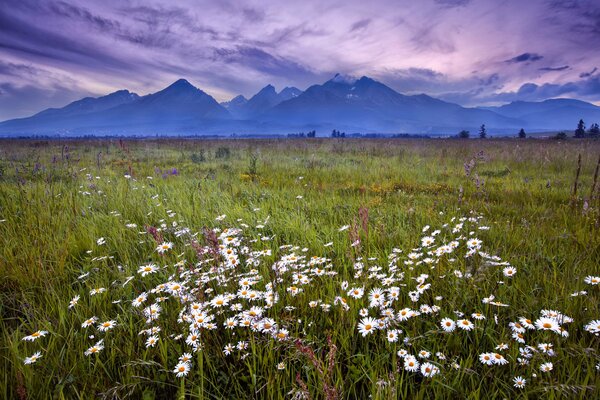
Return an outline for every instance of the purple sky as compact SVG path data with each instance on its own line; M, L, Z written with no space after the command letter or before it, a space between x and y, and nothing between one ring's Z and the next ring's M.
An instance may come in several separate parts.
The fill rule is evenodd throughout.
M403 93L425 93L466 106L503 103L515 100L537 100L555 97L573 97L600 104L600 0L444 0L372 1L359 0L247 1L236 0L208 1L104 0L100 1L0 0L0 120L30 115L47 107L59 106L88 95L99 96L125 87L142 95L158 90L183 76L222 102L240 93L249 96L270 82L279 90L285 86L305 87L328 80L337 72L354 75L368 75Z

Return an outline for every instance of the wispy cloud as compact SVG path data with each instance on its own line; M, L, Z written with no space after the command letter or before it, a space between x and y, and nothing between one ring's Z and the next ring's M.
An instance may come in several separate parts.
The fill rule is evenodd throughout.
M538 61L544 58L544 57L538 54L534 53L524 53L519 55L505 61L507 63L516 63L529 62L533 62Z
M221 101L241 93L248 97L267 84L303 87L329 79L335 72L372 76L400 91L408 93L426 93L470 105L560 93L566 96L584 96L589 100L600 101L600 94L589 81L597 75L600 55L591 44L600 42L600 3L593 0L564 1L532 0L527 2L484 0L361 1L349 0L286 2L267 0L259 2L211 1L207 0L139 1L104 0L100 2L77 0L0 0L0 83L3 87L0 120L27 115L22 105L28 102L38 109L61 105L79 95L102 95L114 90L127 88L142 94L158 90L180 77L185 77Z

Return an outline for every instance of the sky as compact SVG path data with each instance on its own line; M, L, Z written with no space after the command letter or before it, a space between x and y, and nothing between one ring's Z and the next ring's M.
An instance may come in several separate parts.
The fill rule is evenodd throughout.
M128 89L141 95L158 91L179 78L184 78L222 102L240 94L249 97L268 84L272 84L279 90L286 86L295 86L303 90L313 84L323 83L337 73L371 77L404 94L424 93L465 106L496 105L518 100L536 101L557 97L576 98L600 104L600 0L346 0L340 1L306 0L301 1L183 0L160 1L104 0L0 0L0 120L28 116L49 107L59 107L86 96L101 96L120 89Z

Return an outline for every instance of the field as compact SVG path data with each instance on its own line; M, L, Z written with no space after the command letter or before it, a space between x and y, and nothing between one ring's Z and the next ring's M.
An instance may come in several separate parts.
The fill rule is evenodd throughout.
M596 179L600 142L583 140L396 140L330 139L201 141L203 140L144 140L0 141L0 399L142 398L147 399L271 398L386 399L598 398L600 394L600 182Z

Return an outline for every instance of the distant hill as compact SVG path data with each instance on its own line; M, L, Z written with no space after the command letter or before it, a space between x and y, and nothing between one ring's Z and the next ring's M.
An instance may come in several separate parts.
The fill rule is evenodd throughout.
M580 118L589 123L600 121L600 107L594 105L586 102L574 99L549 99L541 102L533 102L517 101L498 107L488 107L482 108L505 116L522 120L529 126L541 129L574 129Z
M142 97L124 89L99 98L88 97L71 103L64 107L47 109L30 117L10 120L0 123L0 136L27 135L149 135L282 134L316 129L318 135L328 135L332 129L365 133L404 133L453 134L465 128L474 132L484 123L491 135L516 132L521 128L531 131L573 129L580 118L589 124L600 121L600 107L582 101L570 99L551 99L540 102L515 102L497 107L468 108L424 95L404 95L369 77L354 78L338 74L324 83L311 86L303 92L295 87L286 87L278 93L272 85L268 85L249 99L239 96L220 104L212 97L182 78L160 91Z

